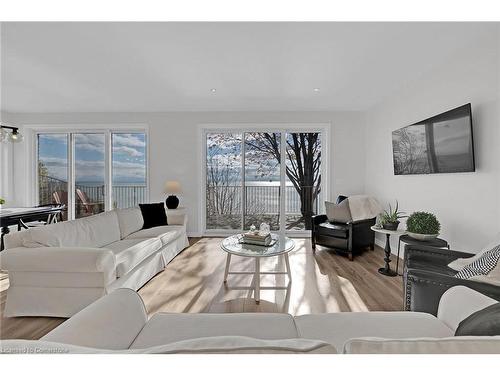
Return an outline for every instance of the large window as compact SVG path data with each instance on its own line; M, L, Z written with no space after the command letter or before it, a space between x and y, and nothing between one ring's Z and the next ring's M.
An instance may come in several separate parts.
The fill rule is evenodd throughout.
M147 201L146 166L146 133L112 133L112 204L113 208L122 208L131 207Z
M78 218L92 215L118 207L122 208L131 207L143 202L147 201L146 134L142 132L133 132L123 133L107 131L42 133L37 133L37 173L38 201L39 205L56 204L64 204L68 208L64 214L64 219Z
M206 161L205 170L206 176L205 223L206 230L235 230L248 229L252 225L258 227L263 222L268 223L272 230L298 231L311 229L311 217L318 212L318 205L321 200L322 185L321 132L287 132L283 131L265 132L220 132L205 132L206 148Z

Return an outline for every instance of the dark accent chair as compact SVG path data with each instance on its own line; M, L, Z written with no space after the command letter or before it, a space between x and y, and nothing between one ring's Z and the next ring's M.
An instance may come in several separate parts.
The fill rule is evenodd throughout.
M458 272L446 266L455 259L472 257L474 254L469 253L436 248L423 245L406 245L405 250L403 275L405 294L405 310L431 313L435 316L437 313L439 301L444 292L450 288L457 285L462 285L468 287L499 301L500 299L500 286L469 280L458 279L453 276Z
M316 215L312 217L313 224L311 234L311 238L313 251L315 251L317 245L319 245L331 248L340 253L347 254L349 260L353 261L353 256L367 248L374 250L375 233L370 229L376 222L376 218L354 222L343 223L337 222L329 222L326 215ZM337 197L337 204L348 197L342 196Z

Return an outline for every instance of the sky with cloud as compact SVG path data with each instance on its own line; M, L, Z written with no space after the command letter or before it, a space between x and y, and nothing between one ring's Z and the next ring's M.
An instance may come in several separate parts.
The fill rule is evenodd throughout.
M114 184L145 184L146 172L146 137L144 133L113 133L112 138L112 176ZM93 134L81 133L75 135L75 171L76 183L93 184L104 184L105 146L105 134ZM68 160L67 148L69 137L65 134L40 134L38 140L38 146L39 160L47 167L49 176L66 181Z

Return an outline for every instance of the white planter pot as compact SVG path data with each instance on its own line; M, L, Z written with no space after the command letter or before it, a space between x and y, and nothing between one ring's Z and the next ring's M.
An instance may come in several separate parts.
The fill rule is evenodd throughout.
M421 234L417 233L407 232L408 235L416 240L425 241L431 240L436 238L440 235L438 234Z

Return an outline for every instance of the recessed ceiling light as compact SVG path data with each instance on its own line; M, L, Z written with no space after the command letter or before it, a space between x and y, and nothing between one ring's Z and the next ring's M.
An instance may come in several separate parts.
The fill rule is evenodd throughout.
M218 90L216 88L212 88L210 91L213 93L214 93Z
M318 88L313 88L314 93L315 92L319 92L321 90Z

